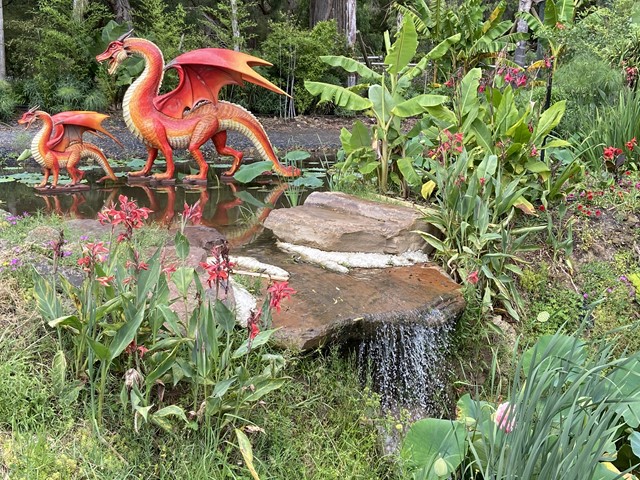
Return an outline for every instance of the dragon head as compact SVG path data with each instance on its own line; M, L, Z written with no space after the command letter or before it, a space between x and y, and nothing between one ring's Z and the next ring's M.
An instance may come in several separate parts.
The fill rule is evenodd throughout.
M108 70L108 74L114 74L119 66L129 55L129 54L125 45L125 40L131 36L134 30L130 30L130 31L122 35L116 40L112 41L108 46L104 52L96 56L96 59L99 63L109 59Z
M37 111L39 108L39 106L34 106L26 112L23 115L18 121L19 124L26 124L25 129L29 128L32 123L37 119Z

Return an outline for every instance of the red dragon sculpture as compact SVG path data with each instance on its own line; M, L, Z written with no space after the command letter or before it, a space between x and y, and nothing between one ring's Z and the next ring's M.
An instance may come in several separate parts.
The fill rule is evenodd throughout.
M46 187L50 174L53 174L52 188L57 188L60 168L65 166L72 181L66 188L75 186L83 179L84 173L76 167L82 158L90 158L96 161L103 169L107 175L98 180L99 183L107 178L118 181L105 156L99 148L93 144L82 141L83 134L88 131L98 136L102 133L113 139L117 144L121 143L100 124L109 116L100 113L87 111L67 111L52 116L34 107L23 114L18 123L23 124L28 128L35 120L39 119L43 122L43 126L33 139L31 145L31 153L35 160L43 167L44 179L36 188Z
M218 153L233 156L232 167L222 175L233 175L239 167L244 154L226 146L228 130L237 131L248 137L262 157L273 162L275 171L282 176L296 176L300 174L299 169L282 165L278 159L263 127L253 115L241 106L218 100L218 92L224 85L233 84L242 85L245 80L281 94L286 94L250 67L271 64L258 58L231 50L208 48L196 50L180 55L165 67L162 52L153 42L132 36L130 31L108 45L105 51L95 58L100 62L108 60L108 73L113 74L124 60L131 55L141 56L145 62L145 70L128 89L123 99L123 116L130 130L147 145L148 156L143 170L129 174L134 177L148 175L160 149L166 160L166 172L153 175L156 180L170 180L174 175L173 149L186 147L200 167L198 174L185 177L185 181L206 182L209 167L199 147L211 139ZM164 72L168 68L176 69L179 76L179 83L176 89L164 95L158 95Z

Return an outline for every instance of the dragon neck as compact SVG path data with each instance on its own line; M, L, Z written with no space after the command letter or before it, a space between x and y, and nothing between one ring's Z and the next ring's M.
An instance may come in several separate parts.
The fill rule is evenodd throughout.
M48 150L47 145L53 130L53 122L51 116L45 112L41 111L37 111L35 116L43 122L43 127L37 132L32 141L31 146L31 154L38 163L43 164L45 156Z
M147 118L156 110L152 100L158 95L164 72L164 61L162 53L158 47L150 41L139 38L133 38L126 41L126 48L131 54L142 57L145 63L145 67L142 73L126 91L123 101L123 114L126 124L132 132L140 138L142 138L138 124L142 119Z

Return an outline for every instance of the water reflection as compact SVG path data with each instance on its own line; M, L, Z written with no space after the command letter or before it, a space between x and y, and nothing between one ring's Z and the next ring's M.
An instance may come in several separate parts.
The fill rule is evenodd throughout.
M32 214L39 212L46 214L53 214L72 219L89 219L96 218L98 212L105 206L116 203L120 194L135 199L139 206L151 208L150 220L159 223L169 228L176 225L185 203L192 205L199 201L202 209L202 224L217 229L226 236L231 247L237 247L253 242L263 230L262 223L273 209L288 204L285 194L289 184L276 182L257 186L240 188L234 184L222 184L215 186L167 186L151 187L147 185L123 185L110 188L93 188L87 191L69 193L59 192L45 194L35 191L30 187L19 183L5 184L0 189L0 207L14 215L20 215L26 212ZM296 192L296 199L300 192Z

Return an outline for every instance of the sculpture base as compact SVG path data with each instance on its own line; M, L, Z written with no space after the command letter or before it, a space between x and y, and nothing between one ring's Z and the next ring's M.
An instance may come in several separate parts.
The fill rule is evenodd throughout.
M86 184L79 184L75 185L59 185L55 187L48 185L41 187L36 185L34 188L38 193L43 194L51 194L72 193L90 190L90 185Z
M130 174L127 178L127 183L139 185L140 184L144 185L157 186L172 186L176 184L176 180L172 178L173 179L165 179L159 180L151 176L130 176Z
M183 178L181 182L185 185L191 185L206 186L207 184L207 180L205 179L191 179Z

